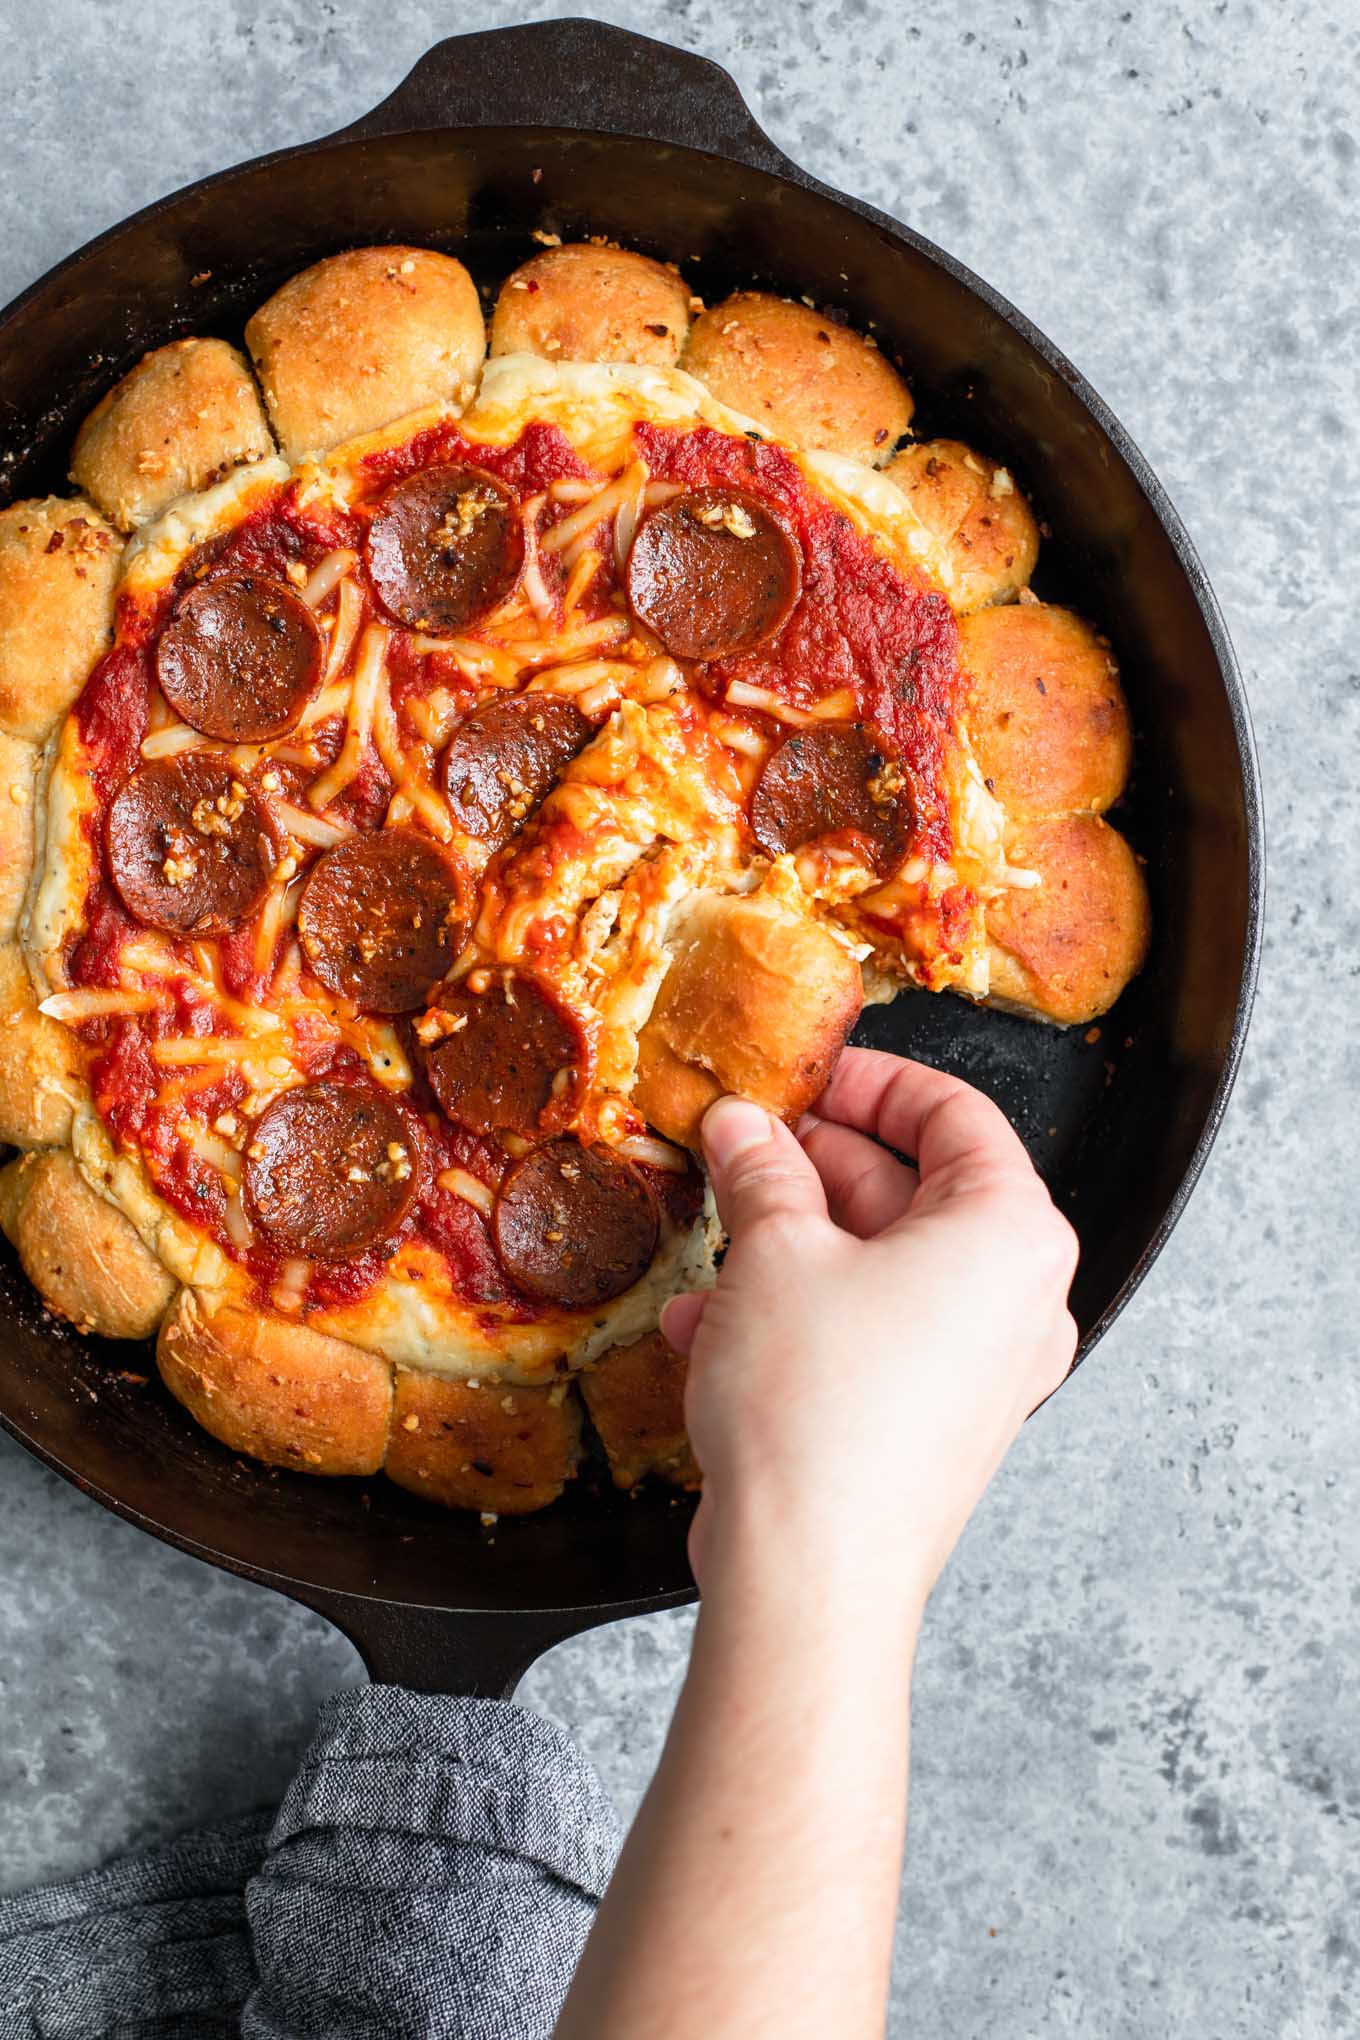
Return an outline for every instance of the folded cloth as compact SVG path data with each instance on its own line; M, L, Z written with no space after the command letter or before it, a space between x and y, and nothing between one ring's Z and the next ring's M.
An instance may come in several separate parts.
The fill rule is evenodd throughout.
M150 1854L0 1902L0 2040L211 2040L228 2033L250 2040L548 2040L621 1840L615 1814L595 1774L567 1738L546 1721L505 1703L416 1695L394 1687L368 1687L335 1695L322 1710L315 1737L276 1817L249 1816L186 1836Z

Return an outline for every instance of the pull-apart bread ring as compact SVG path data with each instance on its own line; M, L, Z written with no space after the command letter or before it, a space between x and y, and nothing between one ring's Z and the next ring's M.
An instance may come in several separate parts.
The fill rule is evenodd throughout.
M908 385L873 342L807 304L746 291L705 312L676 270L627 249L548 237L499 287L488 337L476 285L455 256L401 245L336 254L284 284L246 324L246 356L225 338L177 340L130 367L77 434L71 473L84 494L0 511L0 1141L23 1152L0 1167L0 1223L46 1304L83 1331L134 1339L154 1332L165 1386L227 1448L297 1472L390 1479L431 1502L499 1517L550 1505L594 1449L617 1485L700 1482L684 1429L684 1363L657 1330L667 1297L712 1282L720 1235L703 1174L699 1122L715 1097L736 1090L795 1124L823 1089L863 1002L914 983L1069 1026L1108 1008L1145 954L1149 915L1139 861L1107 818L1131 769L1130 718L1110 649L1086 623L1030 593L1038 526L1010 472L951 440L912 441Z

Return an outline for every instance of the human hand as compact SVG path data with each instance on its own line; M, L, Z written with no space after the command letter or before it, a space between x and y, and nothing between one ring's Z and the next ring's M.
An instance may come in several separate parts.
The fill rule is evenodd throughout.
M848 1050L799 1139L761 1108L733 1097L718 1101L703 1121L705 1152L730 1245L714 1290L673 1298L661 1320L668 1340L689 1358L686 1419L706 1483L691 1535L691 1562L702 1586L733 1562L850 1570L865 1584L892 1585L923 1603L975 1505L1026 1417L1067 1375L1077 1335L1065 1302L1077 1259L1076 1242L1003 1114L984 1095L946 1074L879 1052Z

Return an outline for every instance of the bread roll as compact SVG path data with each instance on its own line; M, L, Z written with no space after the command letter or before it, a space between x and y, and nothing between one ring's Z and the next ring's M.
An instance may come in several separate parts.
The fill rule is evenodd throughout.
M73 1322L80 1330L115 1338L143 1338L155 1331L170 1303L177 1285L144 1245L128 1219L89 1186L68 1149L26 1153L0 1170L0 1225L17 1250L21 1265L49 1308Z
M74 1111L84 1087L83 1059L77 1038L59 1022L40 1013L27 965L17 943L0 942L0 1142L28 1147L64 1144L70 1140Z
M203 1427L229 1448L272 1464L317 1474L362 1475L379 1471L384 1459L393 1398L391 1368L380 1357L300 1324L231 1305L216 1309L187 1288L159 1334L156 1361L168 1389Z
M1071 611L1049 605L1030 603L980 612L960 622L960 661L974 681L975 699L969 720L975 759L1013 822L1078 811L1101 813L1119 797L1129 776L1133 735L1117 667L1107 645Z
M1086 814L1022 824L1007 842L1010 863L1039 874L1037 888L1009 888L988 906L987 926L990 948L991 1001L1066 1025L1085 1023L1107 1011L1145 960L1150 931L1149 905L1143 874L1126 840L1098 816Z
M19 502L0 513L0 731L41 745L70 708L111 639L114 593L121 562L121 541L92 504L81 498L49 498Z
M760 292L740 292L702 314L692 327L681 365L724 403L777 437L801 448L829 450L876 466L888 461L909 426L914 406L906 385L885 358L858 333L803 305Z
M671 1348L659 1330L626 1345L612 1348L580 1376L580 1386L588 1413L604 1447L615 1485L629 1490L649 1474L657 1474L674 1485L693 1490L703 1480L689 1442L684 1420L685 1358Z
M488 1380L477 1383L399 1368L386 1472L397 1484L446 1506L470 1508L500 1515L535 1511L556 1500L576 1468L581 1414L574 1392L566 1382L549 1388L526 1388Z
M35 850L34 801L38 753L33 745L0 732L0 941L7 942L15 935L27 886L32 874Z
M640 1032L633 1103L666 1138L699 1150L699 1124L710 1103L728 1091L750 1098L792 1122L820 1096L861 1007L863 990L859 966L844 947L821 926L760 895L728 897L706 893L687 906L668 939L671 960L648 1021Z
M560 361L624 362L675 367L690 326L690 292L673 270L632 251L580 243L545 249L512 273L500 288L491 325L491 355L523 352Z
M246 338L283 454L291 464L437 402L461 408L471 399L485 354L485 326L476 287L460 261L433 251L397 245L357 249L328 258L288 280L247 323Z
M125 531L159 515L181 495L203 489L237 467L272 455L274 447L253 377L243 356L224 340L190 337L151 351L105 395L84 422L76 438L70 476Z
M918 442L901 449L888 468L889 477L903 490L926 527L948 548L954 572L951 599L958 612L969 612L997 603L1010 603L1029 581L1038 557L1039 533L1033 513L1007 470L955 440Z

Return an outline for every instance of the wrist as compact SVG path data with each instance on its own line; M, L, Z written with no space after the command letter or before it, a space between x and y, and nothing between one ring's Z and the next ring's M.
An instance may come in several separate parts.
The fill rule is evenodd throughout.
M913 1654L933 1576L924 1553L910 1550L898 1524L880 1521L873 1511L854 1503L833 1506L764 1492L758 1482L746 1482L733 1494L705 1489L701 1585L705 1607L718 1617L731 1613L743 1628L768 1625L791 1637L804 1634L856 1648L878 1645L889 1655Z

